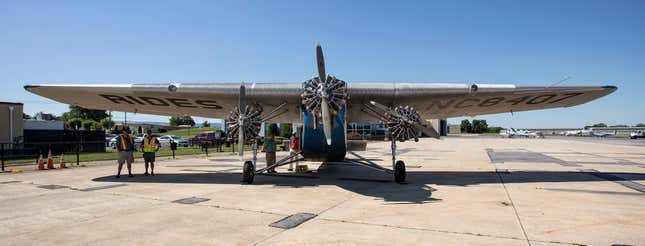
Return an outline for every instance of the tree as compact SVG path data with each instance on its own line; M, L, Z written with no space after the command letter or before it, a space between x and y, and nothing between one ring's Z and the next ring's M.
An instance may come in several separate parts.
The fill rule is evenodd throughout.
M488 126L486 120L473 120L472 125L472 132L475 133L483 133L488 131Z
M630 127L628 125L620 124L618 125L613 125L609 127Z
M201 125L203 127L210 127L211 126L209 122L208 121L204 121Z
M465 119L461 121L461 132L464 133L470 133L472 130L472 126L469 120L467 119Z
M195 121L193 120L191 116L184 116L176 117L178 116L174 116L170 118L169 122L171 126L188 125L193 126L195 125Z
M101 119L99 123L100 123L103 129L110 129L114 124L115 123L108 118L104 118L102 119Z
M634 125L637 127L645 127L645 123L640 123L638 124Z
M68 121L73 118L80 118L86 120L100 121L103 119L108 117L108 115L105 110L98 110L88 109L80 107L70 105L69 108L70 110L61 116L61 120Z
M291 136L292 130L292 124L288 123L284 123L280 125L280 134L282 137L289 138Z
M94 121L95 120L91 120L87 119L89 120L83 120L81 124L82 124L82 127L86 130L92 130L93 128L98 122Z
M80 129L82 127L82 123L83 119L79 118L72 118L67 121L67 125L71 128L76 129Z
M604 123L598 123L591 126L592 127L606 127L608 126Z
M501 127L489 127L487 132L492 133L499 133L504 129Z

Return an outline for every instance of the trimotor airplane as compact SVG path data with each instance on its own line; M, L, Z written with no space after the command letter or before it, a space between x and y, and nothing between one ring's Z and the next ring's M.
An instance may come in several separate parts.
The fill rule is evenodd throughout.
M613 86L580 86L552 87L518 86L510 84L469 84L378 82L348 83L326 73L322 48L317 43L316 52L318 75L301 83L213 83L207 84L179 83L125 84L51 84L25 85L27 91L64 103L86 108L163 115L187 115L216 118L225 118L229 127L228 134L238 139L239 155L242 162L242 182L252 183L255 175L296 160L346 162L358 164L393 174L396 182L403 183L406 177L405 162L396 159L396 141L418 140L420 133L439 138L437 131L426 124L425 119L433 119L501 113L574 106L588 102L614 92L617 88ZM257 143L261 122L289 123L299 121L303 123L300 151L277 162L271 166L256 170ZM352 152L348 147L346 134L347 122L377 122L384 122L388 128L392 157L392 169L385 168ZM253 144L253 160L243 161L243 143ZM354 155L356 159L346 158L347 153Z

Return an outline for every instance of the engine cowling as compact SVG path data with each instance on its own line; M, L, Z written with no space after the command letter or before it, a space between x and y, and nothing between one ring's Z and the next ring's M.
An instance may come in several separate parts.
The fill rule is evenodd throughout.
M302 103L308 111L312 113L317 117L322 117L322 108L323 98L326 99L331 115L334 116L340 111L345 104L347 99L347 85L345 81L340 80L333 76L326 76L326 81L322 82L319 77L315 77L303 83L304 90L301 95Z
M418 143L418 137L420 132L417 126L414 125L420 122L420 117L418 113L414 108L407 106L398 106L392 109L396 113L386 112L384 116L386 119L385 123L390 133L392 138L399 141L406 141L412 139Z
M236 107L231 111L229 116L226 121L228 128L228 137L233 139L237 137L241 127L244 134L245 142L250 142L256 139L260 131L262 121L261 120L262 108L259 104L254 104L245 106L244 115L240 115L239 107Z

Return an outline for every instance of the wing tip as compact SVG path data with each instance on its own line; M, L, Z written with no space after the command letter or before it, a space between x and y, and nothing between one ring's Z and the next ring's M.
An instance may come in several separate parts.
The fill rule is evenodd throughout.
M41 87L38 85L27 85L23 86L24 89L28 91L31 91L31 89Z
M618 89L617 86L611 85L604 85L606 86L602 86L602 88L607 89L613 91L617 90Z

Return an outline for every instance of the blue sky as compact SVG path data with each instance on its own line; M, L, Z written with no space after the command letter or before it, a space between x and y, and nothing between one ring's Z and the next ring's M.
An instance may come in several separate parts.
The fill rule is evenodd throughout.
M67 106L26 92L21 86L30 83L102 83L193 82L197 83L255 81L302 82L315 74L314 45L320 40L325 50L327 72L349 82L357 81L445 82L468 83L512 83L520 85L548 85L567 76L573 77L563 85L615 85L620 88L616 93L587 104L570 108L481 116L491 124L512 127L575 127L598 122L613 124L633 124L645 122L644 96L645 82L645 1L352 1L0 1L0 83L4 88L0 101L24 102L27 114L43 111L59 114L67 110ZM129 114L127 119L167 121L167 117ZM115 119L120 120L123 114L115 112Z

